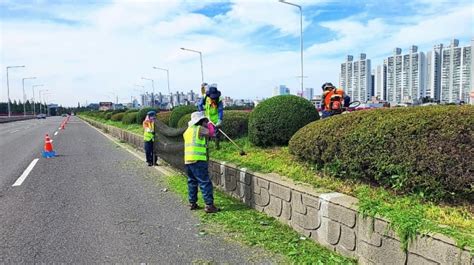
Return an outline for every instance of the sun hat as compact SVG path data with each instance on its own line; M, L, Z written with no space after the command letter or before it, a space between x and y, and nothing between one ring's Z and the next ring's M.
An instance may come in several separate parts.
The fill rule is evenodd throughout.
M188 123L188 127L190 127L196 124L202 120L207 118L204 114L203 112L198 111L191 113L191 119Z

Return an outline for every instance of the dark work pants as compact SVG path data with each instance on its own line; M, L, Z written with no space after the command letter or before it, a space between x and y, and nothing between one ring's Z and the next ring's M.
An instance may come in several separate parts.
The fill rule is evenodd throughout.
M198 199L198 186L199 186L203 195L203 198L206 205L211 205L214 203L213 190L212 182L211 182L208 171L208 163L205 161L199 161L192 164L186 164L188 180L188 198L190 203L196 203Z
M144 142L144 146L146 157L146 162L150 164L156 163L157 159L156 155L155 157L155 161L153 161L154 149L154 142L152 141L146 141Z

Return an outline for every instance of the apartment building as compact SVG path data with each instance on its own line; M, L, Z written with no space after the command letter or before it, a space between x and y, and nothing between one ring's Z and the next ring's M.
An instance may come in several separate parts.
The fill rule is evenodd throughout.
M473 88L472 78L473 72L472 50L473 42L471 40L471 46L459 47L459 42L457 39L453 39L448 47L442 50L441 63L441 76L440 99L441 103L447 103L470 102L470 94Z
M361 53L358 61L354 61L353 55L348 55L345 62L341 64L341 69L339 83L339 87L344 89L353 101L358 101L365 102L369 100L371 96L371 85L372 81L371 74L371 63L370 59L367 59L365 53Z

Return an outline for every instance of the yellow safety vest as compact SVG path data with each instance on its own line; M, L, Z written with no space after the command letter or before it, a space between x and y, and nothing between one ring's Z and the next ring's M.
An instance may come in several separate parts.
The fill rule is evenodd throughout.
M218 113L218 105L221 101L221 99L220 97L217 101L216 99L216 106L211 106L212 103L212 99L211 98L206 96L205 107L205 114L208 119L215 124L217 123L219 118Z
M184 159L186 163L198 161L207 161L207 150L206 141L205 137L200 138L199 133L199 125L194 125L187 128L183 135L185 147L185 155Z
M154 129L154 122L144 120L146 121L143 122L144 134L144 141L149 141L154 140L154 133L153 135Z

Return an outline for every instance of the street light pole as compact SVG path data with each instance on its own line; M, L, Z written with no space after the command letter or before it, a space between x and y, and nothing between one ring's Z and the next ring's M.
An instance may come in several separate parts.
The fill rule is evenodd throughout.
M34 88L36 87L43 86L43 84L39 85L34 85L32 86L33 100L33 108L34 116L36 116L35 101L35 95Z
M39 92L39 96L40 110L40 115L42 112L42 92L44 92L48 91L47 89L43 89L41 90L40 88Z
M202 52L200 51L184 48L180 48L181 50L197 53L200 55L201 71L202 83L204 83L204 80L203 65Z
M155 104L154 99L155 90L154 85L154 80L149 78L145 78L143 77L140 79L147 80L148 80L152 82L152 91L153 89L152 96L152 106L153 108Z
M7 88L7 98L8 104L7 102L8 108L8 117L11 117L11 110L10 101L9 86L9 82L8 69L13 68L23 68L26 66L22 65L24 66L7 66L6 69Z
M24 103L23 101L24 109L24 116L26 116L26 95L24 85L24 81L28 79L36 79L36 77L26 77L28 78L23 78L22 81L23 93L23 97Z
M153 67L154 69L163 70L161 71L166 71L167 73L167 78L168 90L171 95L170 89L169 74L169 69L161 68L157 67Z
M299 5L292 3L288 2L285 0L279 0L279 2L297 7L299 8L300 12L300 47L301 65L301 92L303 97L304 92L303 85L304 74L303 73L303 22L302 24L303 18L303 14L302 7Z

